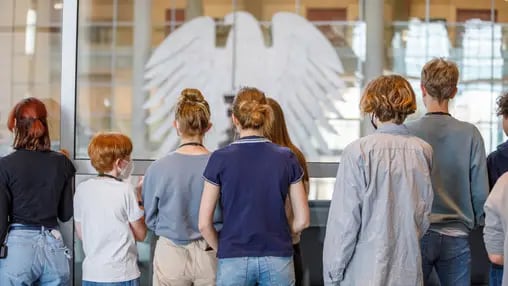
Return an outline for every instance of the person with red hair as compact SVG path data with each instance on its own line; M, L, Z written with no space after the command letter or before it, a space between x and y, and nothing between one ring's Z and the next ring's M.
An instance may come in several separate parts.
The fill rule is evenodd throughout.
M70 283L69 259L71 251L64 245L61 234L58 229L58 220L65 222L71 218L73 213L73 181L75 169L72 163L64 154L51 151L46 106L37 98L27 98L20 101L10 112L7 125L14 136L13 144L14 152L0 159L0 246L0 285L66 285Z

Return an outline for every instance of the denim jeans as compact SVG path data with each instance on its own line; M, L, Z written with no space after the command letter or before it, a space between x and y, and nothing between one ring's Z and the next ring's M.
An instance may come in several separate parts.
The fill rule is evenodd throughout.
M218 259L217 286L251 286L255 285L264 286L291 286L295 285L295 278L293 262L293 257L250 257L228 258Z
M437 272L441 285L451 285L466 286L471 284L471 254L468 237L454 237L443 235L433 231L428 231L421 240L422 264L425 285L429 285L429 279L434 267Z
M8 234L6 244L8 248L7 258L0 259L0 285L5 286L32 285L51 286L70 285L70 271L69 266L70 252L61 239L57 239L47 230L11 230Z
M133 280L121 282L94 282L82 280L82 286L139 286L140 284L140 278L138 278Z
M491 264L490 266L489 281L489 286L500 286L502 285L503 271L503 266L495 265Z

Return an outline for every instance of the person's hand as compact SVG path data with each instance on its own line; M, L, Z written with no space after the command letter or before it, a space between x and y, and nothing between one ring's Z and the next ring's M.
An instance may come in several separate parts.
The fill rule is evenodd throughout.
M63 148L64 149L60 149L58 152L64 155L69 159L70 159L70 154L68 150Z

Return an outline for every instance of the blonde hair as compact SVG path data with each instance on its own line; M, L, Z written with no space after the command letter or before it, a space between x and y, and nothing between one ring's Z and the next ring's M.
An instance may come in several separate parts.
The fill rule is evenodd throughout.
M439 103L451 99L456 91L459 75L459 71L457 66L454 62L446 60L442 58L436 58L424 64L421 74L421 83L428 95L438 100Z
M401 76L397 75L391 75L387 76L381 76L369 82L364 91L360 103L360 109L365 113L372 113L382 122L393 121L397 124L402 124L408 115L414 113L416 110L416 99L415 94L408 81Z
M264 134L268 133L271 128L273 120L273 113L271 108L268 104L265 94L259 90L255 88L246 87L241 89L238 93L233 104L233 114L239 122L242 129L262 129Z
M210 125L210 120L211 114L209 104L204 98L201 92L197 89L183 89L176 105L175 119L179 125L179 131L183 134L188 136L203 135L208 129Z
M88 147L88 154L90 158L92 166L100 173L105 173L112 170L115 162L119 159L126 159L131 155L133 147L132 143L129 137L123 134L114 132L109 132L105 133L97 133L91 140Z

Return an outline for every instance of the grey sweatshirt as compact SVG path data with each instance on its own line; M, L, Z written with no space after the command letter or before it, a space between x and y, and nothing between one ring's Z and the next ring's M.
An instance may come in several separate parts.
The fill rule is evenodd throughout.
M484 210L486 215L484 233L484 240L487 252L491 255L504 255L504 265L508 265L508 254L507 256L508 246L506 237L507 232L503 231L508 227L508 173L504 173L498 180L494 186L486 202ZM504 271L502 283L504 285L508 285L508 271Z
M460 121L448 115L436 114L428 114L417 120L406 124L412 133L429 143L433 149L433 158L432 179L434 194L434 200L432 208L430 229L437 232L448 231L452 230L458 233L468 234L474 228L484 223L484 214L483 207L489 191L486 161L486 155L483 140L477 128L472 124Z
M203 172L207 164L210 155L186 155L173 152L151 164L146 173L143 184L143 198L145 210L145 219L148 228L154 231L156 235L165 237L177 244L183 245L195 240L203 238L198 228L198 218L202 192L204 183ZM221 216L220 209L216 207L216 212L214 218L214 222L217 230L220 230L221 224Z

